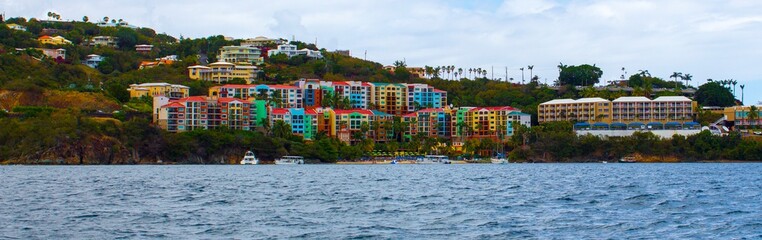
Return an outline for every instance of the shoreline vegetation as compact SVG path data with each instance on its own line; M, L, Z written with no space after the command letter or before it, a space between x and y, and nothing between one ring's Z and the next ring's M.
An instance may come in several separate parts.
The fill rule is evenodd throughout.
M645 162L722 162L732 158L741 161L760 161L762 157L762 139L733 132L725 136L716 136L706 131L693 136L662 139L650 133L637 133L628 137L605 138L575 135L572 122L537 123L537 108L540 103L559 98L600 97L610 99L630 95L678 96L687 85L652 76L646 71L630 76L631 92L593 88L602 73L595 65L559 66L562 75L555 86L540 83L536 75L521 83L487 78L486 70L451 66L425 67L425 78L412 74L404 61L397 61L390 72L382 64L317 48L314 44L291 41L298 47L322 52L323 59L275 55L264 60L253 84L287 84L302 78L330 81L354 81L400 83L425 83L447 92L449 104L456 106L512 106L532 115L532 127L517 126L513 136L497 141L490 138L457 139L464 145L455 148L453 139L428 137L424 134L406 136L399 117L395 117L385 139L370 139L366 131L350 135L352 145L318 132L311 142L291 134L290 126L275 125L250 131L222 128L170 133L152 123L152 98L130 98L129 84L160 82L187 85L191 96L207 95L214 83L189 79L187 67L202 63L201 55L214 63L222 46L241 45L242 39L230 40L222 36L192 39L172 37L149 28L101 27L86 20L82 22L43 21L36 19L10 18L0 23L0 164L128 165L133 164L238 164L245 151L253 151L259 159L270 160L286 155L298 155L322 163L344 162L348 159L367 159L374 152L404 152L422 155L437 153L455 159L487 158L503 152L514 162L615 162L625 156L639 154ZM695 99L700 103L715 106L733 105L733 97L724 86L714 82L698 88ZM71 40L71 44L60 45L44 44L35 40L49 33ZM141 69L141 62L176 55L178 62ZM700 111L694 120L706 126L720 118L722 114ZM92 46L87 42L97 36L117 37L116 46ZM47 57L40 49L66 49L66 59ZM94 53L106 59L94 68L84 65L86 57ZM135 46L146 44L154 46L151 52L137 52ZM589 79L562 77L594 71ZM713 102L700 97L719 95L726 96L723 101ZM7 28L7 23L26 27L24 31ZM245 83L245 79L234 79L225 83ZM651 92L652 86L664 91ZM711 92L703 89L714 86Z

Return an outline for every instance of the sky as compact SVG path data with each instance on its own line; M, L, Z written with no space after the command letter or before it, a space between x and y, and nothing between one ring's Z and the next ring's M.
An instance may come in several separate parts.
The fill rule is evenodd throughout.
M533 74L550 83L558 77L558 65L594 64L604 70L603 80L619 79L624 69L628 76L642 70L648 70L652 75L666 79L675 71L693 75L692 86L705 83L707 79L734 79L745 86L745 104L755 104L762 99L762 0L491 0L485 1L431 0L391 0L377 1L337 0L297 0L289 1L227 0L222 3L206 0L99 0L0 0L0 11L9 16L47 18L46 13L53 10L65 19L80 20L87 15L92 21L107 16L112 19L123 19L133 25L150 28L177 37L196 38L219 34L236 38L250 38L261 36L316 42L319 48L349 50L353 56L389 65L398 60L404 60L408 66L432 66L453 65L457 68L480 68L489 70L488 77L501 78L513 78L514 82L522 80L520 68L534 65ZM737 98L741 98L740 86L736 86ZM524 70L525 79L529 79L530 71Z

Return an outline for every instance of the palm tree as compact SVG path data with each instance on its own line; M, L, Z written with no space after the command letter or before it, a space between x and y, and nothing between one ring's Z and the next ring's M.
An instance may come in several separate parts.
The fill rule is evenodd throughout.
M276 120L272 128L272 130L274 137L283 138L285 138L291 135L292 129L291 131L291 127L289 124L282 120Z
M676 90L678 87L677 82L678 84L678 78L682 78L682 73L680 72L673 72L673 74L669 76L671 77L669 78L674 78L676 83L675 86Z
M528 68L529 71L530 69L530 78L535 75L533 75L533 70L534 66L532 65L530 65L526 68Z
M103 16L103 21L104 23L108 23L109 19L109 17L105 16L104 18Z
M743 84L742 84L740 86L742 93L742 97L741 102L743 105L744 99L744 89L745 85Z
M522 84L524 84L524 69L522 66L520 69L522 73Z
M689 83L687 82L692 81L692 77L694 77L690 74L686 74L681 78L686 81L686 87L689 86Z
M756 122L759 118L759 110L756 105L752 105L747 116L747 117L750 122L752 130L753 129L755 128L755 124Z
M458 70L458 75L460 75L462 79L462 76L464 72L463 68L458 68L457 72Z
M736 96L736 87L737 81L733 79L730 79L730 82L733 86L733 94L735 98Z
M88 22L89 20L90 19L86 16L83 16L82 20L84 21L82 22Z

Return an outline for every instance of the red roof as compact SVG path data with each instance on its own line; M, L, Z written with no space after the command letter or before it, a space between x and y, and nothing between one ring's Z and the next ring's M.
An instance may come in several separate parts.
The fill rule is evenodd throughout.
M363 86L372 87L372 85L366 82L362 82L361 86L362 85Z
M356 113L354 112L359 113L363 115L373 115L373 112L369 110L363 109L357 109L345 110L335 109L334 112L338 115Z
M38 38L39 39L51 39L51 37L46 35L43 36Z
M332 82L333 85L337 85L338 87L338 85L343 86L349 86L349 84L345 82L341 82L337 81L336 82Z
M308 115L316 115L318 114L316 110L314 109L305 109L305 114Z
M171 102L171 103L161 106L161 108L180 107L184 107L186 106L177 102Z
M284 108L274 108L271 110L271 114L272 114L275 115L273 114L281 115L289 113L289 110Z
M178 100L178 102L197 102L206 101L206 97L202 96L190 96L192 97L183 98Z
M445 93L447 92L442 90L436 89L435 89L432 91L439 93Z
M411 113L401 116L404 117L416 117L417 115L417 113L413 112L415 113Z

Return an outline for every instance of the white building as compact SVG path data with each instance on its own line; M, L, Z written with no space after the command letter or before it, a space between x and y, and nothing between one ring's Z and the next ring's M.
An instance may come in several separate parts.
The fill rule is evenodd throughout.
M311 50L305 48L298 51L296 45L286 44L281 44L283 45L278 45L277 49L269 50L268 52L268 56L272 56L278 54L284 54L290 58L291 57L299 55L303 55L312 58L321 58L323 57L320 51Z
M88 45L91 46L99 46L116 47L118 38L109 36L95 36L89 41Z
M104 57L95 54L91 54L86 57L85 62L84 64L88 66L88 67L95 68L104 60Z
M220 61L238 64L246 63L247 64L259 64L263 63L263 59L261 56L261 51L258 47L244 46L225 46L220 49L218 56L218 61Z

